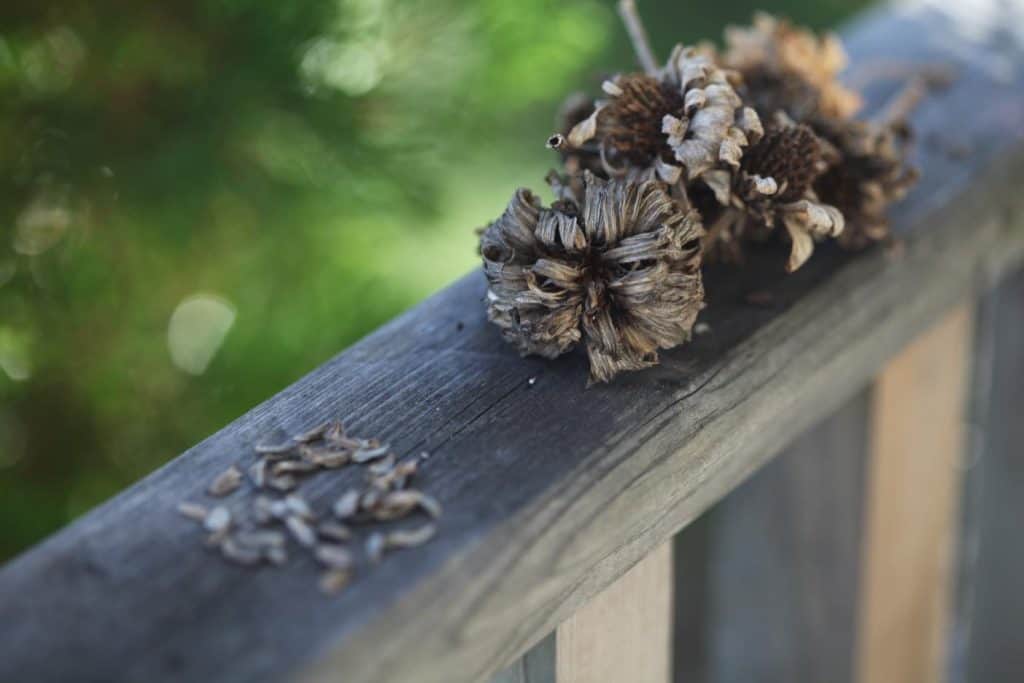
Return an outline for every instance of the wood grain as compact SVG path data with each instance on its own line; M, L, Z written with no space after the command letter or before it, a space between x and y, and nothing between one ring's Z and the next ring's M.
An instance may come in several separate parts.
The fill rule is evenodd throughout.
M654 551L591 600L559 626L556 632L557 668L557 683L669 683L672 675L671 663L673 586L672 545L667 542Z
M877 381L872 416L872 450L869 473L858 664L858 680L867 683L930 683L944 680L947 630L952 589L953 551L965 444L966 392L973 325L972 308L965 305L958 308L911 344L887 365Z
M851 255L824 244L801 271L784 277L785 246L754 249L746 268L707 270L709 333L663 357L662 366L586 390L586 360L577 354L552 362L519 358L483 316L483 276L473 273L402 316L0 570L0 680L65 681L310 681L453 683L484 680L537 643L566 618L750 475L799 434L854 396L888 357L968 294L983 290L1024 254L1019 179L1024 176L1024 76L988 65L1020 63L1021 49L1005 32L977 30L966 53L959 23L929 4L873 13L845 34L853 61L950 62L959 70L953 86L918 109L913 119L922 141L956 137L956 156L943 144L922 144L917 156L924 180L892 216L904 249ZM226 566L204 551L195 528L174 511L180 500L200 496L209 480L261 441L294 433L341 416L354 434L385 438L401 453L430 452L419 483L439 499L446 511L435 541L394 555L371 571L361 570L347 592L329 601L316 588L316 568L306 559L265 572ZM312 482L303 493L324 506L357 480L358 472ZM973 16L996 28L1016 20L1004 4L972 3ZM883 82L867 92L876 105L899 85ZM768 305L746 303L755 290Z
M683 683L715 683L819 681L842 683L852 682L862 523L862 502L867 455L867 435L870 392L864 389L835 413L804 434L776 458L702 517L704 543L703 566L678 567L678 592L703 603L701 614L692 614L681 604L677 617L676 681ZM676 548L687 548L693 525L681 532ZM693 652L687 642L698 631L703 651ZM697 551L688 552L692 564L699 562ZM686 554L677 563L685 564Z

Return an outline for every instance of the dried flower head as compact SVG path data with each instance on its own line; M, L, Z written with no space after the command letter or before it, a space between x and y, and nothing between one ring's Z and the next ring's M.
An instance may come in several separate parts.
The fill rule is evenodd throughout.
M819 201L813 190L813 184L828 168L832 150L807 125L797 124L780 114L766 132L763 138L747 150L737 171L715 169L705 174L703 180L712 191L718 206L704 204L701 208L713 221L704 242L711 259L738 260L741 240L767 234L780 224L784 227L792 245L787 270L793 272L811 256L815 239L842 234L844 226L843 214L836 208Z
M581 151L601 161L601 169L609 176L620 176L632 169L640 169L668 183L677 183L685 168L687 180L691 180L719 164L738 168L743 148L761 133L760 121L753 109L745 108L723 70L717 67L707 53L680 46L675 47L666 65L655 73L637 73L618 76L602 84L608 99L596 103L591 114L571 128L566 135L550 138L549 145L561 149Z
M745 100L764 116L771 116L777 111L783 111L799 122L815 116L845 119L854 115L861 106L861 97L838 82L837 76L847 63L847 57L838 37L830 32L819 37L810 31L763 13L757 13L750 28L728 27L725 33L726 48L719 59L724 67L742 74L744 85L742 92Z
M840 238L840 244L846 248L859 249L889 237L889 226L886 212L890 204L903 198L919 177L917 171L907 160L909 136L906 126L900 123L885 123L857 121L827 123L820 126L821 133L837 150L840 160L814 182L814 189L822 199L839 208L846 218L847 226Z
M560 198L548 209L529 190L518 190L503 215L487 227L481 237L481 252L488 284L488 317L522 353L556 358L583 340L589 356L591 382L606 382L620 371L640 369L658 363L657 350L671 348L687 341L703 300L700 241L703 231L696 211L682 211L661 182L631 178L605 181L586 171L581 184L563 182L554 186Z

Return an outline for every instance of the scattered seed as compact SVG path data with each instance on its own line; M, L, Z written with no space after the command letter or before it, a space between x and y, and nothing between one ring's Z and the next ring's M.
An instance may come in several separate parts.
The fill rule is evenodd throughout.
M352 460L357 463L365 463L383 457L388 454L390 448L386 445L381 446L369 449L360 449L355 451L352 456Z
M305 547L313 547L316 543L316 533L311 526L298 516L288 516L285 521L285 525L299 544Z
M306 520L311 520L315 519L315 515L312 509L304 498L296 494L291 494L284 498L284 502L290 512Z
M433 497L427 494L420 492L419 506L432 518L437 519L441 517L442 513L442 507L438 501Z
M225 530L230 527L232 519L230 511L225 506L217 506L209 511L204 520L204 528L211 533L217 533Z
M333 569L324 572L321 576L319 584L322 591L327 594L332 595L340 593L350 582L352 573L350 570L345 570Z
M268 497L263 495L259 495L253 500L252 510L255 521L259 524L264 525L270 522L273 518L272 508L274 501Z
M179 504L177 508L180 514L192 520L200 522L204 522L208 515L208 511L206 507L199 504L185 501Z
M271 475L274 477L279 477L291 474L298 473L302 474L311 472L317 469L317 465L311 462L304 460L284 460L276 463L271 467Z
M383 494L382 490L372 489L363 493L360 499L360 508L365 511L371 511L379 504Z
M231 538L227 538L220 546L222 554L225 558L243 565L254 565L259 563L263 559L263 554L259 549L245 546Z
M343 520L353 517L358 510L360 501L360 494L358 490L351 489L340 497L333 507L334 515Z
M290 509L288 503L283 499L269 501L268 510L271 516L276 519L283 519L290 515Z
M223 497L233 492L239 487L242 480L242 473L237 466L233 465L216 477L207 490L209 494L216 497Z
M314 552L314 556L319 562L332 569L351 569L354 565L354 560L351 552L342 546L334 544L322 544L317 546Z
M396 530L387 534L386 539L386 546L389 548L408 548L421 545L432 539L436 532L436 525L431 523L412 529Z
M352 455L351 451L345 450L339 451L330 451L314 454L312 462L326 469L335 469L346 465L351 461Z
M711 331L711 328L709 324L705 322L698 322L694 327L694 333L697 335L702 335L707 333Z
M250 531L240 532L235 535L234 540L240 545L251 548L264 549L275 547L284 547L286 540L285 536L281 531L267 530L261 530L257 531Z
M257 445L253 448L257 454L272 456L281 456L292 452L295 448L295 444L291 442L283 442L285 443L273 444L265 444Z
M345 438L345 431L343 423L339 420L334 420L329 428L324 432L323 437L324 440L330 442Z
M288 558L287 552L284 547L268 547L264 552L266 559L274 565L282 565L286 563Z
M308 431L300 434L293 437L293 441L300 443L307 443L321 439L325 432L332 427L333 423L332 421L328 421Z
M386 495L375 505L369 507L372 511L374 518L379 521L386 521L398 519L405 516L419 505L421 495L417 490L394 491Z
M371 474L380 476L388 473L395 467L395 457L393 453L389 453L388 455L372 464L368 468Z
M365 545L366 554L371 562L375 564L380 562L386 547L387 542L386 538L382 533L374 532L368 538Z
M276 490L284 492L290 491L295 489L297 485L297 481L295 477L290 475L283 475L279 476L272 476L267 478L267 485Z
M263 488L266 480L266 475L267 461L264 459L260 459L249 468L248 472L253 485L257 488Z
M337 541L349 541L352 537L352 533L348 526L340 523L328 520L321 523L317 528L319 535L326 538Z
M534 377L532 377L528 379L528 384L529 386L533 386L536 382L536 378Z

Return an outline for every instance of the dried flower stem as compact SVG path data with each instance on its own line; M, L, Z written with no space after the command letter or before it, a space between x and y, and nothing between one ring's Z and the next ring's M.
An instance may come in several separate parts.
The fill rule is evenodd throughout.
M619 0L618 11L632 42L637 57L644 71L649 75L656 75L658 71L657 60L652 49L645 29L636 7L635 0Z

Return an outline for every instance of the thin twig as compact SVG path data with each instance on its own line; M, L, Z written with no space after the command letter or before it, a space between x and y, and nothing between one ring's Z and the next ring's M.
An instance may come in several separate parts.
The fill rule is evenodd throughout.
M657 61L648 39L647 34L637 10L635 0L620 0L618 10L621 18L629 35L638 59L645 72L650 75L655 75L658 71Z
M929 87L924 78L916 77L910 80L891 98L874 118L884 124L900 124L906 122L912 112L928 93Z
M930 92L948 87L956 77L950 68L937 67L921 68L914 72L899 91L887 101L875 119L886 124L899 124L905 122L913 111Z

